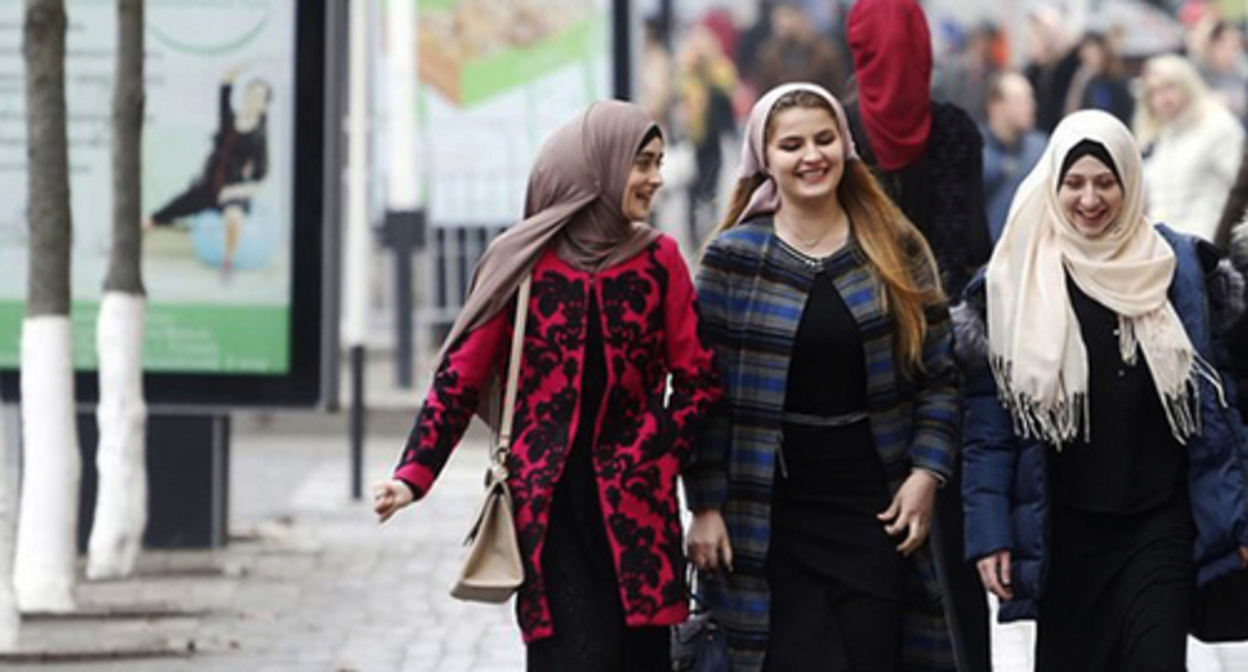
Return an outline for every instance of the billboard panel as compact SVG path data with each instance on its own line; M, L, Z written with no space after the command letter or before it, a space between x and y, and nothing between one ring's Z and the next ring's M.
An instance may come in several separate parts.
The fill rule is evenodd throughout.
M142 149L144 233L143 269L149 304L143 356L152 403L306 403L316 400L318 375L321 217L320 203L324 44L324 3L289 0L146 0L146 102ZM66 0L69 23L66 63L73 224L72 281L75 367L87 373L95 367L95 322L109 255L111 227L111 104L116 32L116 3L96 0ZM0 269L0 368L6 393L14 392L27 278L25 80L21 49L24 2L0 0L0 70L10 75L0 80ZM94 376L79 376L84 397L91 397Z

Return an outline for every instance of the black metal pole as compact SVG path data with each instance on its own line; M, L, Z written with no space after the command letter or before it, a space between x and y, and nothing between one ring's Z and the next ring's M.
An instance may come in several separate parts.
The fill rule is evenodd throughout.
M659 18L661 34L658 36L662 43L669 53L673 52L675 44L674 33L675 20L674 9L674 0L660 0L659 7Z
M351 389L350 430L352 489L352 498L357 501L361 499L363 494L363 452L365 425L364 380L365 351L363 345L357 345L350 348Z
M424 213L418 210L392 211L387 211L384 229L386 243L395 256L396 308L396 333L395 366L397 384L402 389L412 389L414 377L413 318L413 255L423 242Z
M629 0L613 0L612 7L612 38L614 58L614 89L613 94L615 98L622 100L630 100L632 96L632 59L631 30L632 14Z
M411 245L400 245L395 248L397 290L396 295L396 373L398 388L403 389L411 389L413 385L413 326L412 255L413 251Z
M323 208L325 223L323 266L323 325L323 348L322 363L323 379L322 402L326 411L341 411L341 373L342 369L340 328L343 305L341 287L343 269L342 252L345 237L343 205L345 201L343 171L346 147L344 131L346 116L348 21L348 0L335 0L327 5L325 76L325 102L326 116L324 145Z

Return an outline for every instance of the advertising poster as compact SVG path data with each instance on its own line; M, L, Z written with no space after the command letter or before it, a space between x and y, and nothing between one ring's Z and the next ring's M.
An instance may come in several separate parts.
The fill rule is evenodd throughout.
M149 300L143 361L148 372L275 376L287 374L291 367L292 237L321 226L320 222L295 222L294 211L296 0L146 0L146 103L143 136L143 272ZM67 78L73 231L72 278L75 363L81 369L93 369L96 313L108 260L112 222L110 120L116 33L116 3L111 0L68 0ZM25 82L21 46L24 0L0 1L0 370L17 368L28 268Z
M612 91L611 4L608 0L407 0L416 4L418 84L417 118L419 154L425 180L424 194L432 226L495 226L513 223L521 214L529 169L544 138L594 100L609 97Z

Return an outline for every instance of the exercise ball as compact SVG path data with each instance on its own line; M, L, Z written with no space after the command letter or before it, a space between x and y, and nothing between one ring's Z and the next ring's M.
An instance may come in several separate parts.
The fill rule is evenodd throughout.
M258 203L253 203L249 213L243 213L233 260L233 270L252 270L262 268L274 258L279 249L280 235L278 223L266 207ZM220 269L225 255L225 218L221 211L205 210L188 217L190 236L195 256L208 267Z

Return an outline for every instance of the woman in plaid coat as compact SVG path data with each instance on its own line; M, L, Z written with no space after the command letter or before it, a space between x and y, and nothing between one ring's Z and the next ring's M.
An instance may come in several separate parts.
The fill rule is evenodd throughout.
M689 559L704 572L704 595L728 637L733 671L843 670L879 672L956 669L953 637L942 607L940 578L930 543L940 539L931 526L934 495L957 459L960 402L948 314L928 244L882 192L855 153L839 102L817 85L797 84L775 88L757 103L747 124L741 176L729 218L706 250L697 283L703 321L720 367L728 400L695 450L694 463L685 475L688 501L695 514L689 537Z

